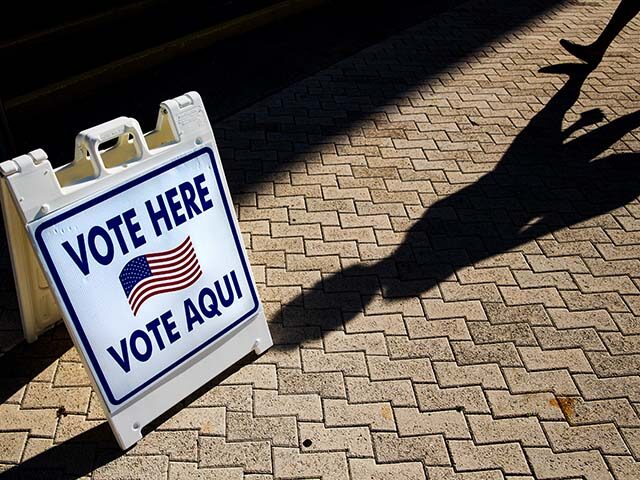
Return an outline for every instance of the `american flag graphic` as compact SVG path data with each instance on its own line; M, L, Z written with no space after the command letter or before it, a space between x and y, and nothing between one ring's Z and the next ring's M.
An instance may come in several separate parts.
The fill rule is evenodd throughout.
M120 281L134 315L136 315L144 302L155 295L176 291L189 287L199 279L202 273L191 239L187 237L181 244L171 250L138 256L129 261L123 268L119 276Z

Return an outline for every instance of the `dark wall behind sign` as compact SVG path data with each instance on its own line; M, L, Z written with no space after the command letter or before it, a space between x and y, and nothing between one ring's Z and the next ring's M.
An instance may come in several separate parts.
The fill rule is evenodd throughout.
M247 32L190 52L158 62L147 68L144 60L135 63L135 69L115 68L116 80L98 75L83 80L84 73L112 66L128 56L175 45L184 37L280 4L273 0L237 0L222 2L148 0L139 2L70 2L36 11L34 23L26 25L28 5L19 5L4 13L1 22L13 26L3 33L4 39L0 44L0 57L3 73L0 77L0 92L16 154L44 147L55 166L71 161L74 137L81 130L121 115L137 117L145 131L153 129L158 102L196 89L203 95L211 119L221 118L392 34L463 2L405 0L368 2L361 0L326 1L308 0L314 7L284 19L279 19Z

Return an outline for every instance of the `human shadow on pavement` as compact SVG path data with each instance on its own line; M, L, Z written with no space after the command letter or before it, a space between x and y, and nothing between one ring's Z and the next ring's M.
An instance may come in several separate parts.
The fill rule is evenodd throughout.
M578 44L566 39L561 39L560 43L570 54L594 67L598 65L613 41L626 26L640 11L640 3L636 0L621 0L613 15L598 37L592 42L586 45Z
M494 169L472 184L434 203L410 229L401 245L388 257L376 263L354 265L320 282L284 306L281 312L284 326L310 326L305 331L306 338L319 338L324 330L339 328L363 312L377 294L387 298L418 297L462 268L516 248L536 238L579 223L626 205L640 194L640 153L620 153L597 158L627 133L640 126L640 111L625 115L568 141L568 136L580 129L600 122L605 118L599 109L585 111L574 124L563 130L562 125L565 115L578 99L581 88L591 69L588 65L566 64L542 69L547 73L568 75L567 81L516 137ZM293 329L285 328L280 342L291 348L297 347L299 339Z

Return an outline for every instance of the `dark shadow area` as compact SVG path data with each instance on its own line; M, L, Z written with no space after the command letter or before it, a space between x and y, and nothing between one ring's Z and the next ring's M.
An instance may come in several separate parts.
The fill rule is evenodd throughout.
M68 335L64 325L58 325L41 336L36 342L29 344L22 342L11 350L0 357L0 404L5 402L31 381L35 379L51 366L66 352L74 345Z
M281 0L228 0L213 2L202 0L182 0L179 9L172 0L68 0L60 4L43 3L42 8L35 9L28 3L10 2L3 8L2 25L0 32L0 64L11 66L11 75L4 75L0 80L0 90L4 99L12 99L41 89L133 54L150 49L190 34L277 4ZM117 34L121 32L135 32L135 34Z
M0 479L15 480L30 480L34 479L53 480L83 477L98 467L106 464L120 457L123 453L118 446L108 424L106 422L94 427L27 460L18 466L0 474Z
M74 89L72 94L57 91L16 106L11 97L11 89L3 88L0 78L0 98L4 100L9 125L13 134L16 154L22 154L37 148L43 148L55 166L72 161L74 136L80 131L122 115L138 118L145 132L154 128L159 102L195 89L203 96L209 117L213 121L222 118L271 94L403 29L434 16L465 1L460 0L425 2L421 0L404 0L373 2L362 0L337 1L329 0L322 6L226 40L179 58L100 86L82 85ZM180 30L180 35L194 32L223 13L227 6L200 0L189 0L181 7L182 13L160 23L151 16L143 21L135 19L136 38L156 38L159 33L163 41L170 40L172 30ZM13 81L25 89L29 83L42 83L43 78L59 76L66 72L64 65L80 66L86 63L78 58L80 47L73 48L68 45L54 48L49 54L51 65L49 69L37 63L38 75L27 80ZM108 62L116 59L109 56L117 52L131 54L115 45L109 54L89 55L93 62ZM116 35L111 31L112 42L130 44L130 35ZM272 0L245 0L223 3L264 4L277 3ZM21 61L30 64L29 69L35 68L26 50ZM91 30L88 43L105 33ZM174 5L166 0L153 0L173 10ZM528 13L534 9L522 8L522 20L526 20ZM493 34L499 35L511 26L498 27ZM23 73L19 61L8 64ZM150 47L154 43L138 40L139 46ZM544 0L546 6L558 0ZM478 39L474 46L480 46L483 39Z
M494 169L473 184L465 187L430 206L419 221L407 232L406 240L388 257L376 263L355 265L319 283L283 308L282 317L285 324L319 326L329 328L348 322L365 309L375 295L380 294L387 298L419 296L462 268L512 249L541 236L579 223L626 205L640 194L640 153L619 153L597 158L623 136L640 126L640 110L613 120L567 142L570 134L582 128L602 122L605 118L599 109L584 112L578 121L563 131L562 124L565 114L577 100L582 86L591 69L588 65L566 64L543 69L546 73L567 75L567 81L516 137ZM306 329L314 335L320 334L319 329ZM292 348L298 344L297 339L288 342Z

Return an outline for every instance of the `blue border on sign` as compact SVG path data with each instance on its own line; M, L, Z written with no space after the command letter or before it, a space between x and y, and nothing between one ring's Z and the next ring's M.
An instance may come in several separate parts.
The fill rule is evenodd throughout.
M205 147L197 151L169 163L119 186L65 212L53 218L46 220L35 229L35 238L64 304L75 327L81 342L97 375L99 381L110 403L118 406L168 373L257 312L259 305L257 296L242 248L239 237L227 199L213 151L210 147ZM219 332L142 384L136 387L119 399L115 398L88 340L50 255L42 236L44 230L106 200L122 193L171 169L206 153L210 158L216 180L217 186L220 192L227 218L250 290L254 303L250 311Z

